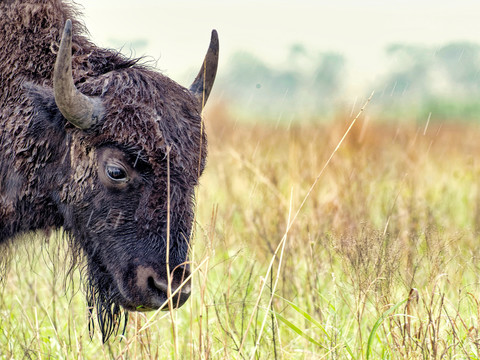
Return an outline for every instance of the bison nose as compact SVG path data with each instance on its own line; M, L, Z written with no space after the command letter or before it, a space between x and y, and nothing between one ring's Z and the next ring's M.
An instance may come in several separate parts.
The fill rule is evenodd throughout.
M171 278L170 289L168 285L168 280L163 277L159 277L157 273L151 268L151 274L147 278L147 283L146 285L150 293L152 293L159 298L162 299L162 303L166 301L171 295L171 303L174 308L178 308L182 306L190 296L191 290L191 284L190 279L186 280L190 275L189 267L182 267L178 266L171 274ZM163 309L168 309L168 304Z

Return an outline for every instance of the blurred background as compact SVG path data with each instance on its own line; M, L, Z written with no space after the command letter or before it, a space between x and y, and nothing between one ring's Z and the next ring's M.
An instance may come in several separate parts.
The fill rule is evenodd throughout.
M480 112L480 26L478 22L480 2L472 0L448 1L415 0L392 1L366 0L359 2L354 0L326 1L303 0L295 1L195 1L191 0L165 1L144 0L135 5L125 0L100 0L83 2L86 24L97 45L120 49L129 56L145 56L167 75L187 87L198 71L209 41L211 28L217 28L220 37L221 55L218 76L211 98L226 104L237 119L261 119L285 123L329 119L340 111L347 114L360 106L374 89L376 94L369 112L377 119L401 121L475 120Z

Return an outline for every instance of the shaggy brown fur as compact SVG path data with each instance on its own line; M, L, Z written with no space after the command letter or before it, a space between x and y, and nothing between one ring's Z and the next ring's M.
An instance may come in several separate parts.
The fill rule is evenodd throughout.
M88 40L75 8L59 0L2 0L0 7L0 244L10 244L16 235L32 231L45 231L62 228L71 239L74 254L85 257L88 265L87 296L90 305L97 308L100 325L105 340L117 329L121 313L120 306L133 311L139 306L153 310L164 296L153 293L157 290L151 282L166 275L167 189L167 168L170 168L170 269L180 266L186 267L188 244L192 225L194 188L204 167L206 152L206 138L202 130L199 104L191 92L135 59L126 58L117 52L97 47ZM100 97L105 109L103 121L92 128L81 130L67 122L57 108L52 89L52 74L64 24L67 19L73 20L73 76L76 87L85 95ZM131 180L122 187L109 181L104 172L113 162L122 164ZM148 285L137 285L140 269L149 269Z

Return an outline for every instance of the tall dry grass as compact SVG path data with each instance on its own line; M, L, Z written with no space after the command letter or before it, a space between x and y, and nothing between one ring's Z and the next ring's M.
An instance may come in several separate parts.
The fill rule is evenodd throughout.
M294 221L294 216L351 122L352 116L339 116L334 122L276 125L261 123L239 124L224 106L218 104L206 115L209 138L209 161L197 195L197 222L192 254L195 270L193 296L183 308L173 313L132 314L125 334L102 346L99 336L89 339L85 307L77 275L63 281L61 260L67 256L53 254L62 240L53 236L44 250L38 249L42 241L31 237L23 239L0 299L0 358L211 359L332 359L479 358L480 301L478 233L480 229L479 185L480 161L480 129L477 125L421 123L383 124L361 117L320 177Z

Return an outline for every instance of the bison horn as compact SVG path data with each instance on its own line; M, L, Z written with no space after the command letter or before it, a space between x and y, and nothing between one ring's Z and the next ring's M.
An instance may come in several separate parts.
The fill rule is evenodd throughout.
M201 110L204 107L208 98L214 82L217 70L218 65L219 47L218 35L216 30L212 30L210 45L206 55L202 66L197 76L194 81L190 87L190 90L198 100L201 105Z
M75 126L81 129L87 129L99 122L102 116L103 110L103 106L99 98L89 97L83 94L75 87L72 72L72 22L68 18L65 25L55 65L53 79L53 85L56 104L64 117Z

